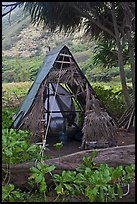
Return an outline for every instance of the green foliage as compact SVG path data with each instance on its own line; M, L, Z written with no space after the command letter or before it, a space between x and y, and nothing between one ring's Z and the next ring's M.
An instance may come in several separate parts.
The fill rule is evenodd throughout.
M3 82L18 82L31 81L35 80L37 73L43 61L43 57L41 56L33 56L35 57L27 58L13 58L3 57L2 66L2 78Z
M109 41L104 41L102 42L98 42L94 49L94 51L93 64L96 65L101 63L104 67L109 67L116 66L114 67L118 66L117 61L117 53L115 41L107 42Z
M72 53L81 52L82 52L88 49L89 48L88 43L79 43L77 44L72 44L70 49Z
M120 198L124 197L123 196L123 192L122 188L126 185L130 183L133 179L135 175L135 165L129 165L124 168L123 166L118 166L117 168L111 167L110 167L106 164L101 164L97 166L95 162L93 162L93 160L96 154L94 151L89 157L84 156L83 159L83 164L82 164L74 171L67 171L63 170L61 175L55 174L53 175L53 179L56 185L55 189L58 196L65 196L69 195L71 197L81 197L85 198L85 201L92 202L100 202L111 201L109 202L116 200L116 194Z
M112 80L111 75L107 73L105 73L101 74L103 73L99 74L101 73L93 75L91 74L90 78L91 76L91 81L94 82L98 81L99 82L108 82Z
M19 130L17 133L15 130L11 129L2 129L2 162L8 164L15 164L24 162L29 161L34 161L40 157L39 152L40 152L40 148L39 146L34 144L30 145L28 140L31 135L31 133L27 131Z
M67 171L63 170L61 175L57 174L55 174L53 175L53 179L56 185L55 191L56 191L58 195L74 195L75 193L73 186L73 185L70 184L73 183L75 180L76 175L76 171Z
M62 148L63 146L62 140L60 143L57 143L52 146L56 147L58 149Z
M37 192L37 190L35 191L24 191L15 187L13 184L7 184L2 186L2 202L45 202L45 200L43 196L42 197L41 193Z
M119 87L111 86L107 87L99 85L100 84L94 84L96 85L92 85L92 86L99 98L104 104L107 109L115 119L119 119L126 109L125 103L124 102L122 89Z
M55 168L55 166L53 165L49 166L46 164L44 164L40 162L38 163L37 163L36 167L33 167L29 170L31 170L32 174L28 179L30 183L30 185L36 184L35 183L39 185L39 191L40 193L44 193L44 196L47 191L47 186L45 178L45 174L50 173L51 175L51 173ZM34 182L31 182L32 181ZM46 197L45 198L46 200Z
M15 202L15 200L20 198L21 196L22 198L22 194L19 189L15 189L15 186L12 184L7 184L3 186L2 187L2 202Z
M41 193L40 194L37 190L33 191L34 190L30 191L24 191L22 192L22 196L17 200L15 201L18 202L34 202L32 203L37 202L45 202L45 199Z
M12 120L11 117L15 112L16 111L12 108L7 110L6 108L2 108L2 127L3 129L8 128L10 128L8 127L12 124Z
M85 170L85 166L87 168L89 168L93 170L95 169L95 162L94 164L93 159L96 155L97 154L96 151L93 151L89 157L85 156L83 156L83 164L80 165L77 169L77 171L82 172L86 171Z
M32 83L33 82L21 82L19 83L3 83L2 86L2 108L6 108L9 112L9 109L14 109L15 113L17 109L20 105L27 93L27 92L29 89Z
M118 67L117 58L118 58L117 54L118 56L118 51L117 47L116 42L111 40L112 41L108 41L104 40L106 41L101 41L97 42L97 45L95 47L93 53L94 51L93 64L98 65L96 64L101 64L104 66L102 67L106 67L110 68L114 66L114 67ZM127 65L129 62L128 47L126 43L125 46L123 48L123 57L124 65ZM132 39L133 40L134 40L134 36L131 35ZM134 47L134 44L133 45Z

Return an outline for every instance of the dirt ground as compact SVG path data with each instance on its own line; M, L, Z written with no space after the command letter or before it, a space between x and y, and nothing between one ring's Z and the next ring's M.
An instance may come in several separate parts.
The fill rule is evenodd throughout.
M48 145L48 149L47 147L45 151L45 157L46 155L49 159L58 157L63 156L77 152L82 151L81 146L81 142L76 140L74 140L70 141L65 144L64 144L62 148L58 149L52 145L61 141L56 137L58 136L50 136L52 137L48 137L47 141ZM135 144L135 133L128 133L124 130L120 129L118 129L116 139L118 147L119 146L123 146L133 144Z

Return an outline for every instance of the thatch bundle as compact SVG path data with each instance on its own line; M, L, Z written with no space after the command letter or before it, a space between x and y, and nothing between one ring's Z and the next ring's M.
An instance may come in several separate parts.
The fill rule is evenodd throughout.
M84 122L83 129L82 128L83 135L82 144L82 148L86 148L91 142L96 142L101 145L109 144L107 145L109 146L116 146L116 142L115 138L116 132L116 127L114 123L112 123L112 119L108 114L106 111L102 110L101 109L99 105L98 100L93 97L89 104L92 104L92 110L87 111Z

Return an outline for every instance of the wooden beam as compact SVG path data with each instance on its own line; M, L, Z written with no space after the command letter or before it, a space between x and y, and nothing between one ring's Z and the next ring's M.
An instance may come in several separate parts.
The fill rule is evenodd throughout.
M50 75L55 75L60 73L60 72L59 68L58 70L54 70L50 72ZM64 74L69 70L65 69L64 71L64 68L61 72L61 74Z
M45 113L69 113L82 112L82 111L45 111ZM83 111L83 112L84 112L85 111Z
M60 53L60 56L73 57L71 55Z
M74 64L74 62L62 61L56 61L54 62L59 63L70 64Z

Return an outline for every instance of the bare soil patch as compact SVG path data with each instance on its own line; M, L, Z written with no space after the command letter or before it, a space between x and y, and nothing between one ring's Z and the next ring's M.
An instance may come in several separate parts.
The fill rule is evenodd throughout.
M74 153L81 151L81 142L79 141L74 140L70 141L63 145L64 146L60 149L58 149L53 145L56 143L61 141L56 137L58 136L51 136L47 138L48 146L48 148L46 148L45 155L51 159L51 158L55 158L58 157L63 156ZM133 144L135 144L135 133L129 133L122 129L118 129L116 139L118 147L119 146L123 146Z

